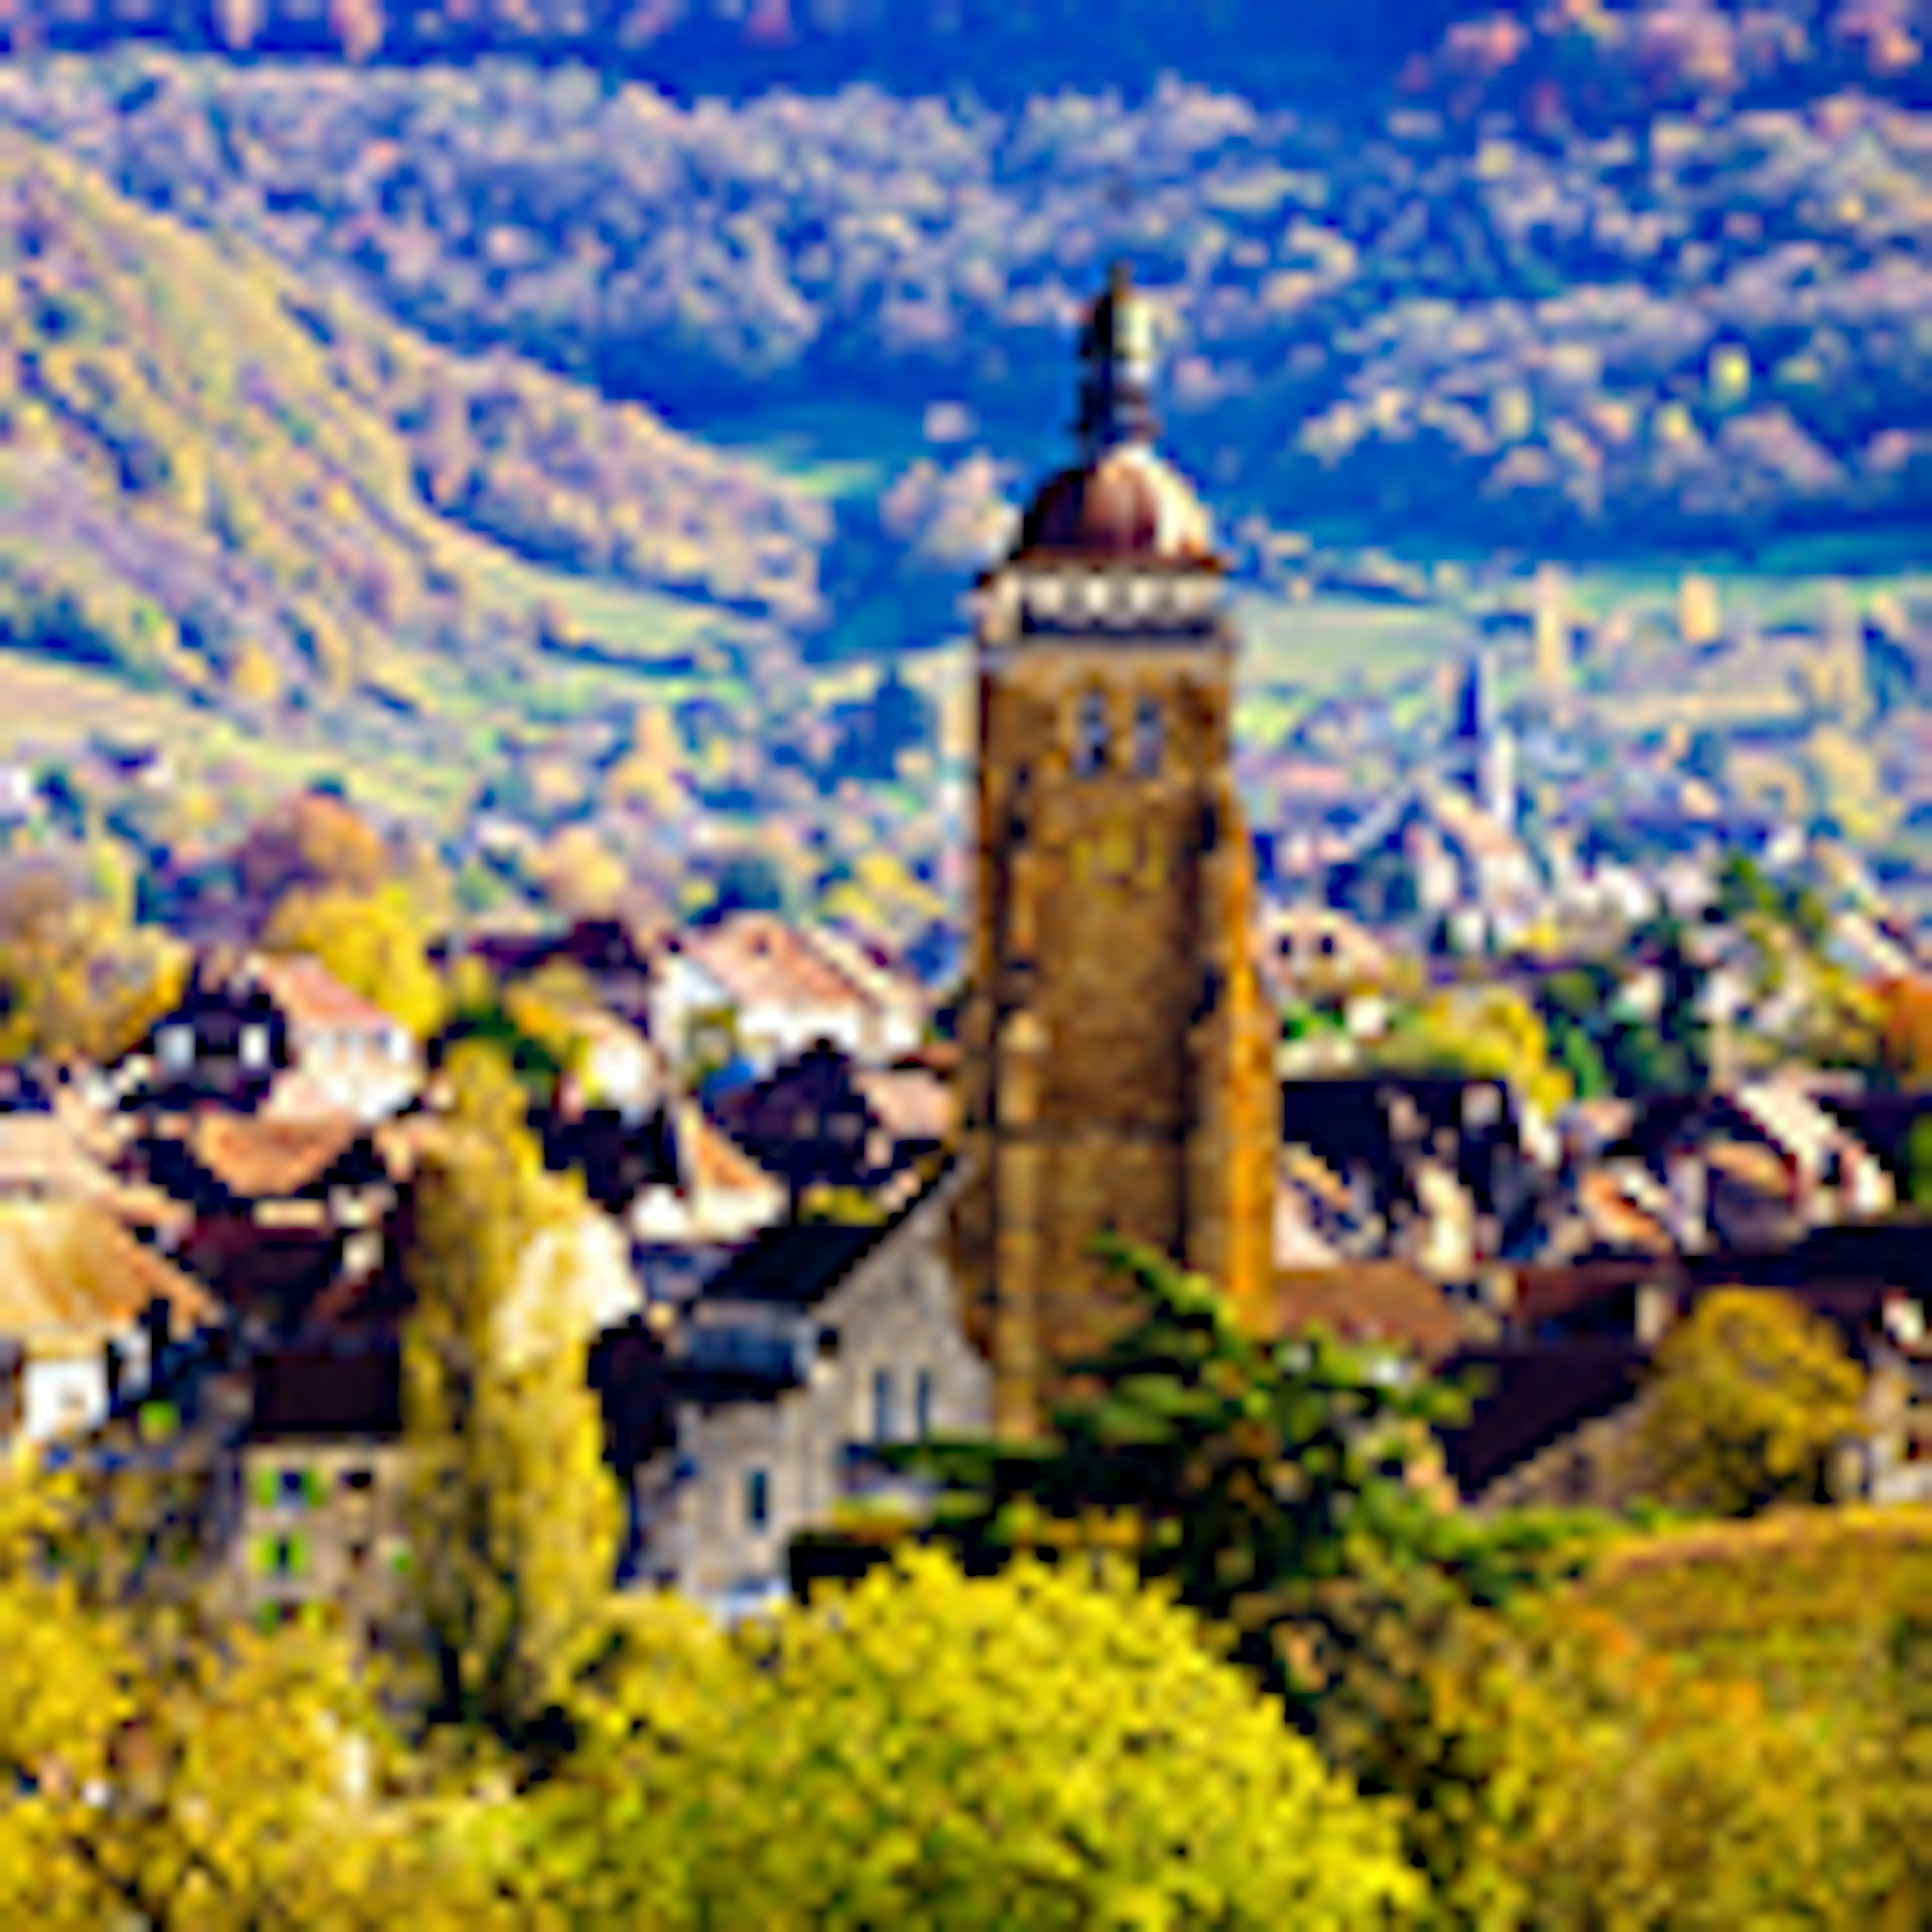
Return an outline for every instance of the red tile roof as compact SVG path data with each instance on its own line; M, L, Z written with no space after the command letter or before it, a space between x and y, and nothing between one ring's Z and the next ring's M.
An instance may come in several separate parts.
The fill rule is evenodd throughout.
M361 1130L354 1119L342 1115L313 1120L280 1120L210 1111L196 1118L189 1142L196 1160L233 1193L252 1199L296 1194L326 1172L353 1142Z
M686 943L694 957L743 1004L801 1007L850 1006L862 1003L863 997L856 986L784 922L765 914L746 914L691 937Z
M28 1345L91 1346L131 1329L153 1299L165 1298L176 1332L183 1333L217 1314L216 1304L206 1290L135 1238L106 1209L95 1202L64 1202L0 1203L0 1334Z
M1322 1269L1276 1270L1275 1310L1278 1332L1285 1334L1318 1322L1346 1340L1388 1343L1404 1349L1428 1363L1443 1359L1469 1340L1463 1316L1438 1284L1404 1262L1369 1262Z
M343 985L318 960L305 955L262 956L250 962L249 973L268 993L296 1026L326 1031L387 1034L395 1024L380 1008Z
M854 1084L884 1126L898 1141L944 1140L952 1133L956 1118L956 1096L950 1084L934 1073L915 1067L888 1070L860 1070L854 1075Z

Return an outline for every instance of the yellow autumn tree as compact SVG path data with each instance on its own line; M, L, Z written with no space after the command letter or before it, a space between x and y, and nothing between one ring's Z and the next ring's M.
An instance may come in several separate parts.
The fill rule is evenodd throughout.
M416 908L403 887L392 885L368 894L344 887L294 891L279 903L263 930L260 943L270 952L306 954L316 959L340 982L390 1015L420 1040L433 1035L446 1016L443 982L429 960Z
M0 1923L47 1932L83 1932L119 1924L213 1932L268 1924L374 1928L398 1919L437 1929L515 1923L490 1878L484 1849L445 1802L407 1792L392 1774L395 1755L338 1640L296 1627L264 1635L228 1624L190 1598L164 1604L128 1588L124 1565L99 1561L102 1524L84 1511L81 1486L16 1464L0 1472Z
M130 1051L180 993L188 964L187 949L160 929L134 926L110 880L84 880L76 870L50 860L29 860L10 866L0 878L0 1057L16 1058L31 1053L108 1062Z
M244 895L264 909L272 909L291 891L342 890L373 895L389 880L392 872L389 851L380 832L347 801L326 792L310 790L284 800L253 826L234 853L236 870Z
M436 1681L428 1688L436 1715L482 1727L512 1743L524 1738L562 1696L598 1640L614 1575L620 1524L618 1493L602 1462L601 1415L586 1380L586 1343L567 1274L572 1261L568 1244L544 1240L582 1206L574 1192L544 1172L514 1076L492 1048L470 1042L453 1050L446 1069L452 1094L448 1132L427 1156L416 1184L413 1233L406 1262L414 1302L404 1342L406 1439L410 1455L410 1561Z
M1640 1434L1639 1449L1648 1472L1646 1486L1665 1502L1724 1516L1752 1514L1777 1502L1824 1501L1834 1447L1859 1432L1864 1378L1828 1324L1776 1292L1734 1286L1706 1294L1659 1349Z
M1377 1048L1376 1058L1384 1064L1421 1070L1450 1071L1507 1082L1545 1114L1553 1114L1573 1096L1571 1076L1552 1058L1546 1029L1532 1004L1511 987L1486 985L1449 988L1430 998L1392 1028Z
M1812 1709L1781 1708L1760 1684L1740 1675L1685 1663L1568 1592L1521 1599L1504 1613L1460 1607L1430 1618L1413 1603L1379 1604L1361 1623L1348 1670L1362 1678L1370 1723L1321 1728L1330 1758L1399 1802L1408 1850L1432 1881L1432 1924L1587 1932L1606 1926L1862 1928L1887 1923L1875 1908L1901 1888L1873 1853L1880 1844L1857 1733Z
M856 1585L727 1635L674 1600L626 1604L616 1654L578 1708L584 1746L530 1806L526 1882L583 1924L759 1926L771 1932L876 1926L1122 1928L1195 1924L1312 1931L1381 1924L1420 1900L1420 1886L1398 1852L1394 1816L1336 1778L1245 1675L1212 1653L1192 1616L1126 1576L1021 1559L996 1578L970 1580L938 1551L920 1551Z

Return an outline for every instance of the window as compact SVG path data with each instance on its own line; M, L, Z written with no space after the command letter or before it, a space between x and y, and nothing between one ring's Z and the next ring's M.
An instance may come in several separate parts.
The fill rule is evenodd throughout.
M273 1535L260 1538L256 1546L256 1568L262 1576L278 1580L298 1579L306 1572L308 1552L305 1539L296 1535Z
M352 1468L344 1472L341 1480L344 1488L352 1491L368 1492L373 1487L374 1472L371 1468Z
M190 1064L194 1056L194 1040L191 1031L184 1025L172 1025L163 1029L158 1036L157 1045L162 1066L172 1070L181 1070Z
M915 1434L922 1442L931 1435L933 1386L932 1372L922 1367L917 1372L915 1384Z
M1133 766L1136 774L1144 778L1159 775L1163 757L1163 724L1159 700L1150 696L1142 696L1138 702L1136 710L1133 747Z
M881 1367L874 1372L872 1389L873 1412L873 1439L881 1443L892 1440L893 1421L892 1376L890 1369Z
M253 1071L265 1070L268 1066L270 1041L267 1027L257 1024L244 1024L241 1033L239 1058L244 1067Z
M761 1467L748 1470L746 1479L746 1519L748 1527L754 1531L762 1531L769 1527L770 1516L769 1473Z
M1083 695L1078 712L1074 769L1079 776L1094 776L1105 769L1108 754L1108 738L1105 695L1098 690L1091 690Z

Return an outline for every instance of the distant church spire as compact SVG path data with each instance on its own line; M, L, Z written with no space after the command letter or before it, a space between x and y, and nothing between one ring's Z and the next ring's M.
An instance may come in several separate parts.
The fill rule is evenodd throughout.
M1106 292L1094 304L1080 342L1083 372L1081 413L1077 426L1084 455L1088 461L1123 442L1152 442L1156 427L1151 406L1154 376L1156 321L1153 306L1133 286L1130 268L1124 261L1114 262Z
M1486 654L1478 650L1467 657L1457 697L1453 738L1456 776L1471 798L1506 830L1514 830L1517 811L1515 745L1513 733L1496 712L1490 664Z

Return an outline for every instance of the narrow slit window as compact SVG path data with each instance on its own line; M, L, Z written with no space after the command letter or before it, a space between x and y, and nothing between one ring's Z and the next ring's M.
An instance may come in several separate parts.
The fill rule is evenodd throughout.
M1079 709L1076 752L1076 770L1081 776L1094 776L1105 769L1108 759L1108 729L1104 694L1091 690L1083 695Z
M748 1527L755 1532L767 1528L770 1521L770 1496L768 1472L760 1468L754 1468L747 1472L746 1488L746 1514Z
M1158 699L1144 695L1137 703L1134 724L1133 761L1136 774L1144 778L1156 776L1161 769L1164 750L1164 730L1162 716Z

